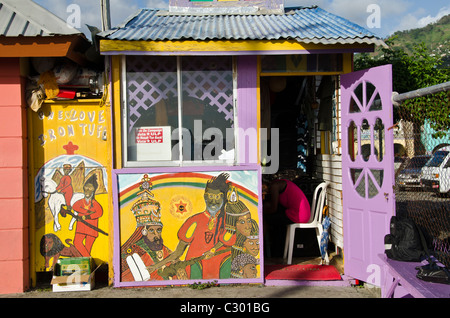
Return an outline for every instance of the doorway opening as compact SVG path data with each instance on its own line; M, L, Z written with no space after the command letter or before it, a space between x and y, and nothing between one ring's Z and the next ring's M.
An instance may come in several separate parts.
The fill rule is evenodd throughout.
M313 77L283 76L261 77L261 127L267 129L270 133L270 129L278 129L279 135L279 152L278 156L279 164L279 171L294 170L300 169L301 172L306 173L308 164L307 160L308 154L311 150L311 127L308 126L308 116L310 122L312 119L312 113L306 109L306 104L313 105L315 97ZM270 144L271 135L268 133L268 139ZM266 152L270 152L269 148Z
M287 179L295 183L304 193L310 204L316 186L323 181L314 177L314 164L315 156L320 146L320 135L319 128L320 122L319 98L317 94L321 92L320 87L324 77L320 76L262 76L260 82L261 86L261 128L266 128L269 133L271 129L278 129L279 137L279 152L277 158L279 158L279 167L278 172L272 175L263 175L263 182L269 182L275 179ZM321 255L314 229L297 229L295 238L292 264L321 264ZM276 224L271 221L269 225L265 223L264 241L265 265L280 264L287 264L283 257L286 235L286 224L282 222ZM262 149L262 153L274 158L271 149ZM261 145L271 145L272 136L268 133L267 142L263 141ZM284 213L283 209L276 213ZM261 161L264 165L264 156Z

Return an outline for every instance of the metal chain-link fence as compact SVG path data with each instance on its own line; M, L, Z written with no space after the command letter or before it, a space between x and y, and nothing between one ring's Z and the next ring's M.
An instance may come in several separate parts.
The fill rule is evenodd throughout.
M397 216L405 216L413 219L425 235L430 253L436 257L441 263L450 268L450 131L446 128L437 130L431 121L432 113L425 116L414 115L411 108L415 103L426 111L427 103L437 103L442 112L435 116L450 116L450 105L448 101L450 97L450 91L434 94L426 98L409 99L407 107L403 105L396 107L395 112L399 120L394 132L394 144L396 177L395 188L397 212Z

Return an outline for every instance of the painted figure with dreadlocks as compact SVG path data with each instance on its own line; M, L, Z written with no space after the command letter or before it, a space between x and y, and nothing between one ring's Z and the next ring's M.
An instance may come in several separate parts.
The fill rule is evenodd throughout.
M83 189L85 197L75 202L72 207L73 211L78 212L78 218L80 218L94 227L98 227L98 220L103 214L102 206L95 200L95 193L98 187L97 179L97 175L92 175L84 184ZM78 251L82 254L83 257L89 257L94 243L98 236L98 232L82 222L78 221L76 226L76 230L74 240L74 245Z
M221 271L222 265L229 259L231 251L231 247L234 243L235 236L225 230L225 206L229 184L227 180L230 175L223 173L215 177L211 178L206 185L204 195L204 199L206 206L205 211L194 215L187 219L180 228L178 232L178 236L179 242L174 252L162 261L147 268L151 272L160 268L166 264L172 262L180 257L188 249L186 254L185 261L189 261L186 270L187 276L191 279L214 279L223 278L224 274ZM194 258L198 261L191 262Z

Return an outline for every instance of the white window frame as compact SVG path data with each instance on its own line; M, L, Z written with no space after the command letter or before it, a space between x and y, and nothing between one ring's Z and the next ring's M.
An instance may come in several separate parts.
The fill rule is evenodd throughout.
M232 62L233 94L232 98L233 104L233 122L234 144L234 158L222 160L183 160L182 141L182 129L179 129L179 137L178 141L179 151L179 158L170 160L132 161L128 160L128 116L127 101L128 97L127 86L126 55L121 56L121 109L122 131L122 160L124 168L147 167L172 167L195 166L233 166L237 165L237 158L239 158L239 140L237 132L238 123L237 110L237 70L235 57L232 57ZM178 125L182 128L182 86L182 81L181 56L177 56L177 80L178 102Z

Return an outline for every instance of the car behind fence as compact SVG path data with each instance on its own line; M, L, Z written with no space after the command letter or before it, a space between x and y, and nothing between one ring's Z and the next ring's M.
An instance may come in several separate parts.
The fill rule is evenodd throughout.
M395 187L397 215L406 216L412 219L425 235L430 252L443 264L450 269L450 192L447 185L450 185L450 175L444 171L450 170L450 156L448 152L450 141L450 133L447 129L438 134L430 128L429 121L412 118L411 113L399 106L397 112L402 123L401 132L397 129L396 146L396 152L397 162L402 162L400 166L396 166L396 180ZM409 170L410 176L408 180L416 186L408 186L405 182L408 173L405 169L408 163L417 158L424 158L428 156L427 163L419 169ZM428 101L450 98L450 91L432 95ZM450 117L450 105L447 104L446 111ZM431 166L438 166L431 173ZM420 179L419 186L416 179ZM411 99L410 103L416 101ZM442 157L444 152L448 153ZM440 162L437 165L438 158Z

